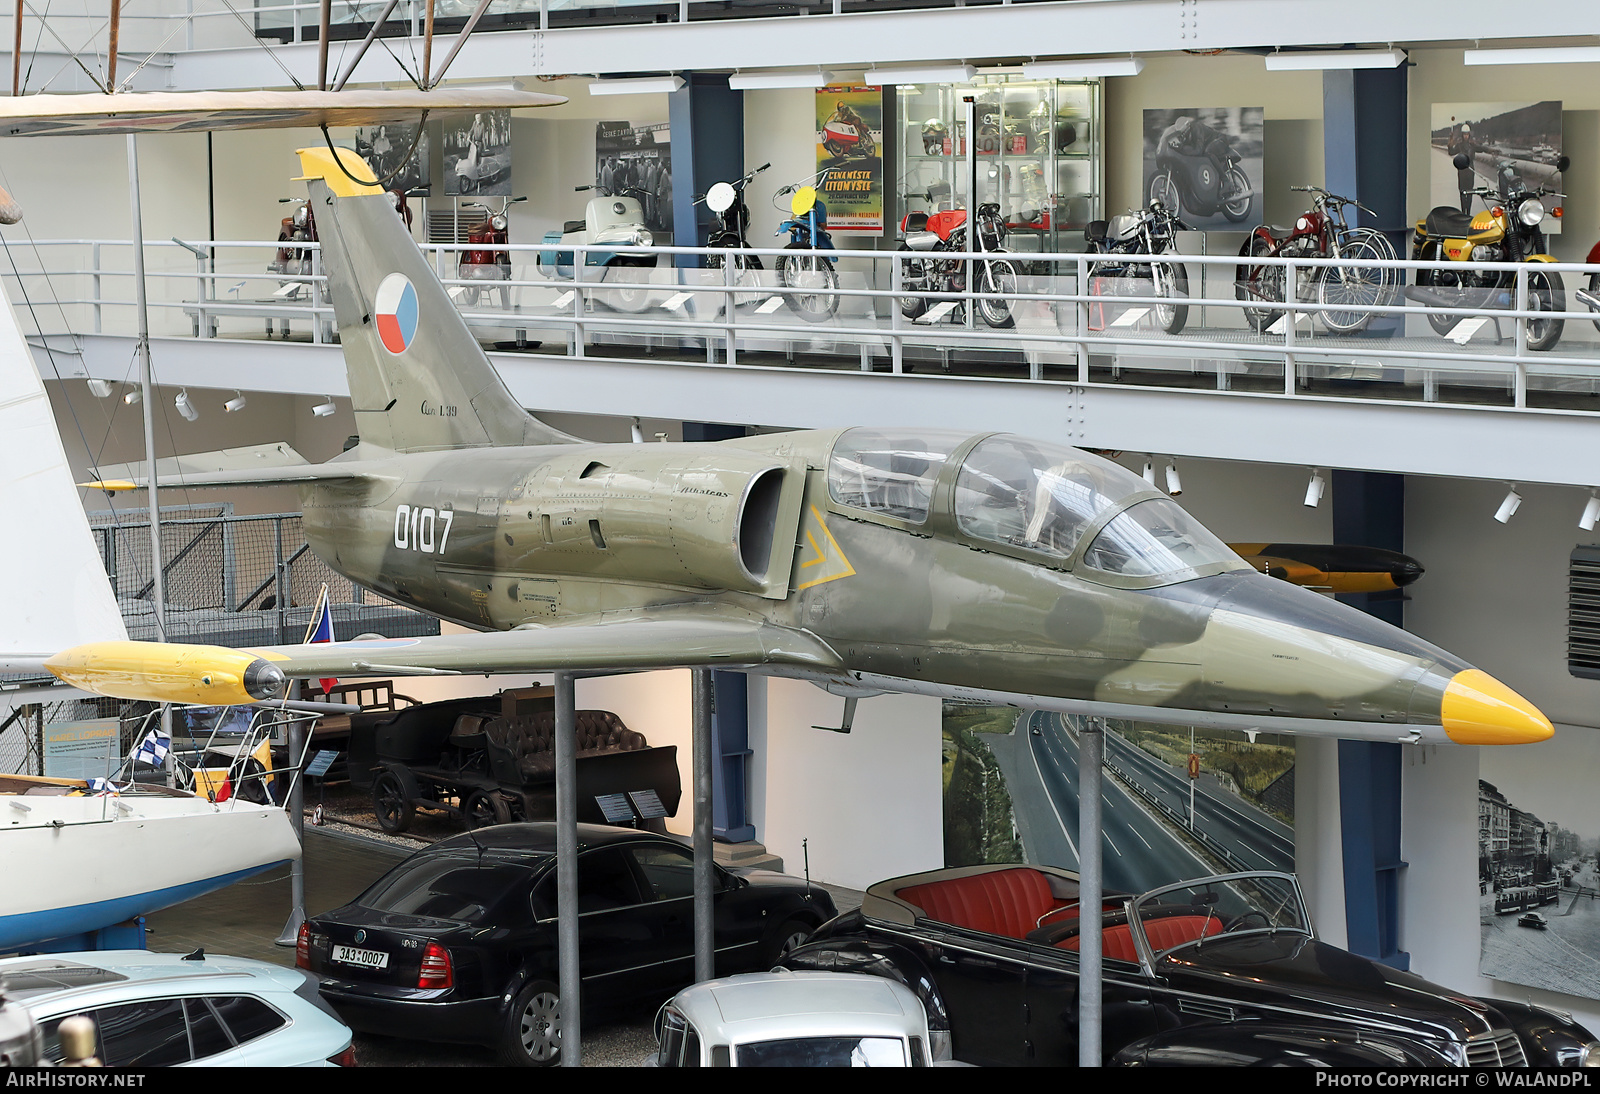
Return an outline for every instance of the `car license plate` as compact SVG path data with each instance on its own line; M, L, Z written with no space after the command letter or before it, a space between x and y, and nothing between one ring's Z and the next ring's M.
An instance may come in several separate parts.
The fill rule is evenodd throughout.
M386 969L388 962L388 952L357 948L345 945L334 945L331 958L336 962L372 969Z

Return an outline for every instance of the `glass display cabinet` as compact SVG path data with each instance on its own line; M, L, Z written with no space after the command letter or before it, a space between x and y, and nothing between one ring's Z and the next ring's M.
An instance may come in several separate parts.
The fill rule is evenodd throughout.
M909 85L898 88L898 115L902 129L896 185L900 213L967 208L968 177L965 96L974 97L978 201L998 201L1009 232L1007 248L1021 252L1084 251L1083 227L1100 216L1103 185L1100 81L1040 81L1002 74L964 85Z

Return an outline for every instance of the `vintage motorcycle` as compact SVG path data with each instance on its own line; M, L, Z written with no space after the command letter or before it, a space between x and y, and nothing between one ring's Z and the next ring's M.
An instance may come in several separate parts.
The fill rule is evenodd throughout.
M711 186L705 195L696 198L697 203L703 201L718 218L718 224L708 238L708 247L728 249L731 253L728 257L715 253L709 254L704 261L707 269L722 270L730 261L734 268L734 284L756 287L763 265L758 255L746 253L749 245L746 235L750 218L749 209L745 199L745 190L755 176L772 166L767 162L733 183L719 182ZM736 303L750 302L745 298L755 299L748 293L735 293Z
M1229 222L1242 223L1250 218L1254 202L1254 194L1250 180L1240 164L1242 157L1230 147L1225 151L1221 168L1209 152L1189 150L1176 132L1179 127L1175 124L1162 133L1156 152L1156 172L1151 181L1147 197L1151 204L1158 203L1178 216L1208 217L1221 213Z
M780 189L774 197L774 205L782 211L781 200L787 197L791 216L780 224L774 235L789 234L790 241L775 263L779 284L790 291L784 297L791 309L808 321L822 322L836 314L839 304L839 279L832 259L820 252L835 249L828 229L826 204L818 198L818 188L824 184L831 170L826 169L802 183L791 184Z
M1275 324L1284 313L1282 309L1263 305L1285 303L1288 265L1262 264L1250 260L1265 258L1318 258L1343 260L1344 266L1307 265L1295 267L1294 301L1315 302L1333 309L1318 312L1328 331L1344 335L1365 329L1376 315L1372 309L1391 303L1404 276L1398 268L1363 265L1368 262L1397 259L1393 246L1379 230L1349 226L1346 210L1350 207L1375 215L1359 202L1314 186L1295 186L1291 190L1313 194L1312 209L1301 214L1289 231L1264 224L1255 227L1241 249L1235 289L1251 327L1259 332Z
M1529 190L1514 161L1504 159L1497 164L1497 185L1470 190L1490 207L1471 216L1449 206L1436 207L1414 227L1413 259L1441 263L1550 263L1556 261L1546 250L1545 235L1539 227L1548 213L1541 197L1563 195L1542 186ZM1516 273L1510 270L1452 269L1446 266L1418 270L1414 285L1406 290L1407 297L1426 305L1462 309L1503 309L1516 307ZM1536 270L1527 274L1527 311L1560 313L1566 309L1562 279L1554 272ZM1527 348L1538 352L1553 348L1560 338L1565 321L1558 318L1527 319ZM1446 336L1463 320L1461 315L1429 312L1428 321L1435 331ZM1462 153L1452 161L1459 171L1472 166L1470 158ZM1556 163L1557 172L1565 171L1570 163L1565 155Z
M927 312L932 302L923 293L966 293L969 267L977 296L976 311L990 327L1005 329L1016 325L1009 301L1016 297L1018 281L1015 263L1005 259L943 258L939 252L968 252L967 210L949 209L933 213L910 212L900 221L901 239L898 251L917 254L900 260L901 292L897 302L903 316L914 320ZM989 202L978 205L971 252L1003 254L1006 228L997 203ZM931 204L938 204L932 190L922 196ZM950 314L964 316L960 303Z
M460 252L457 275L459 279L480 283L499 282L498 290L502 310L509 310L509 288L506 283L511 279L510 252L504 248L508 241L508 213L510 204L526 201L527 197L505 198L499 212L493 212L482 203L464 203L462 209L482 209L485 218L468 231L467 239L470 249ZM489 284L471 284L458 287L452 292L465 307L475 306L491 292Z
M654 244L654 234L646 228L642 200L645 191L630 187L615 191L596 185L574 187L575 192L598 191L598 195L587 202L585 220L564 222L562 230L546 232L541 243L547 245L615 245L621 247L648 247ZM639 281L630 271L658 266L658 256L654 254L624 253L592 250L585 253L583 266L603 268L599 281L616 281L614 292L608 293L607 302L623 310L636 311L644 307L651 291L650 286ZM539 265L549 276L571 279L575 276L574 250L544 249L539 252Z
M278 246L267 272L295 278L309 278L313 272L312 249L294 245L316 242L318 238L313 211L305 198L279 198L280 204L292 204L296 206L291 214L281 219L278 242L288 246ZM284 281L275 295L292 300L309 294L309 281Z
M1192 230L1175 213L1158 203L1152 203L1147 209L1130 211L1106 221L1092 221L1084 231L1090 252L1105 255L1160 255L1174 252L1176 248L1175 232ZM1147 289L1142 286L1133 295L1139 298L1154 297L1158 302L1153 307L1155 322L1168 334L1178 334L1186 324L1188 311L1189 282L1187 268L1180 262L1162 262L1096 261L1089 266L1090 277L1139 279L1152 285Z
M877 152L875 141L869 129L864 123L846 121L835 116L824 123L822 130L822 144L828 154L840 160L855 157L873 157Z
M1577 290L1575 296L1593 312L1598 316L1593 321L1596 327L1600 329L1600 272L1589 274L1586 288ZM1600 264L1600 242L1596 242L1585 260L1589 265Z

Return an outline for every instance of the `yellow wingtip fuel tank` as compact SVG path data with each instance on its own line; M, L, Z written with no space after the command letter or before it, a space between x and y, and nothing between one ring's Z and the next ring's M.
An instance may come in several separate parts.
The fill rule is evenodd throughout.
M90 643L71 648L48 659L44 667L64 682L93 693L146 701L206 705L238 705L281 696L286 682L282 671L253 652L215 646L128 641Z

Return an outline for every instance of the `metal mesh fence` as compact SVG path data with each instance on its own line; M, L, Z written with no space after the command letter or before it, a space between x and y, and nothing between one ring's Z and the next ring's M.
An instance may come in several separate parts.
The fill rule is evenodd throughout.
M368 592L333 571L308 548L300 514L234 516L221 507L182 508L160 522L167 640L237 645L301 642L324 583L328 586L336 637L347 638L366 633L405 637L439 633L438 620ZM91 514L90 523L131 639L157 638L148 521L131 521L117 514Z

